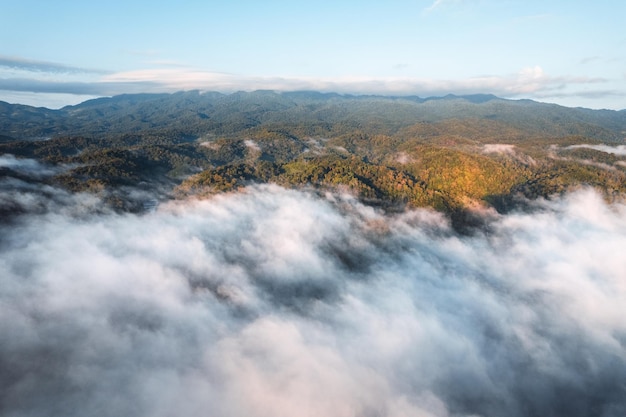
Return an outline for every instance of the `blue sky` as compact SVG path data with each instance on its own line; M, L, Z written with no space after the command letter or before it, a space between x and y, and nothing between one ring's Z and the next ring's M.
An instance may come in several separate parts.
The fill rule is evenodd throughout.
M572 106L626 109L626 2L611 0L582 1L540 0L492 0L282 1L154 1L0 0L0 100L55 108L94 97L137 92L167 92L195 89L227 92L258 89L331 91L356 94L431 95L489 93L508 98L526 98Z

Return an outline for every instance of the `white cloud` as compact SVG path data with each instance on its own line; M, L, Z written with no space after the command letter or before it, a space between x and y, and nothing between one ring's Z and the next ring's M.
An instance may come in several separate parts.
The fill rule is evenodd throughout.
M483 152L488 153L515 154L516 150L516 149L515 145L507 144L485 144L483 147Z
M562 89L562 84L595 84L604 82L604 79L580 77L553 77L546 75L540 66L523 68L519 73L506 76L484 76L458 80L445 80L393 77L376 78L364 76L357 76L326 78L302 77L258 77L193 70L157 69L143 70L111 74L102 78L102 83L129 84L140 82L153 84L157 88L173 91L183 89L198 89L226 91L268 89L275 90L313 90L368 94L408 94L431 95L489 93L508 97Z
M251 150L257 152L261 152L261 149L258 143L253 140L249 139L245 140L244 141L244 145Z
M310 90L355 94L441 96L449 94L469 94L488 93L507 98L530 98L559 100L575 99L606 103L610 97L618 98L626 95L624 91L607 88L609 81L601 78L574 76L550 76L539 66L523 68L517 74L480 76L461 79L445 79L398 77L345 76L339 77L265 77L204 71L169 62L166 68L153 68L100 75L90 74L88 78L76 75L61 78L57 72L49 73L55 76L33 76L31 72L23 71L15 73L5 72L4 78L0 78L0 91L4 90L0 97L11 100L18 92L23 97L40 93L60 95L65 94L88 96L108 96L127 93L173 92L183 90L198 90L228 92L257 90L262 89L281 91ZM605 104L591 107L609 107Z
M603 152L617 155L622 156L626 156L626 146L624 145L608 146L610 145L600 145L583 144L579 145L572 145L567 147L566 149L570 149L585 148L596 150Z
M626 408L622 379L626 368L624 308L626 259L615 249L626 245L626 206L608 206L590 190L535 205L535 213L518 213L493 219L489 233L460 238L451 231L442 216L426 210L386 216L339 194L324 198L267 185L202 201L174 201L145 216L98 214L76 218L77 210L25 216L15 225L0 224L0 334L0 399L7 415L119 416L180 415L249 416L343 416L366 415L405 416L495 415L524 416L532 409L538 415L586 416L591 408L608 415L622 415Z
M459 3L463 0L434 0L434 2L423 10L425 13L429 13L440 7L445 4L455 3Z
M0 168L7 168L21 175L34 178L40 178L50 176L60 173L73 167L69 165L65 166L60 165L52 166L43 164L34 159L24 158L17 158L11 154L0 155ZM47 138L39 138L44 140Z

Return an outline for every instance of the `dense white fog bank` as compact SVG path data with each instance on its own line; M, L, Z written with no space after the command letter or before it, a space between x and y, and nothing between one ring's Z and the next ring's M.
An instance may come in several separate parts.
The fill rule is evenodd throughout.
M537 203L536 211L493 218L486 232L463 238L453 233L442 216L425 210L388 217L343 196L317 197L268 185L203 201L169 203L146 215L72 215L79 210L23 216L0 227L0 410L2 416L265 416L269 417L322 416L624 416L626 410L626 207L606 205L592 191L582 191L557 201Z

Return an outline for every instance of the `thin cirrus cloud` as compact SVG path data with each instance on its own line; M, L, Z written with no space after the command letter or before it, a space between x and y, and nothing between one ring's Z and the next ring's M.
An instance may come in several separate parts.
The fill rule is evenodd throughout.
M160 83L146 81L122 82L104 82L66 81L46 80L27 78L0 78L0 90L16 92L26 92L46 94L62 94L100 96L107 96L128 93L136 93L157 91L164 89Z
M0 67L9 68L24 71L46 73L57 73L74 74L78 73L95 74L106 74L107 71L96 69L85 68L66 65L54 62L42 61L26 59L21 57L0 56Z
M446 0L435 0L430 6L424 9L425 12L430 12L432 11L441 5L441 4L446 2Z

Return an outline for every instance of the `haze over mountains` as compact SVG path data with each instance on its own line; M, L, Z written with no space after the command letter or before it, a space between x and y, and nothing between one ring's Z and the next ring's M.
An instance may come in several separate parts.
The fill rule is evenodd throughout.
M187 92L172 94L114 96L56 110L0 103L0 371L0 413L4 416L239 416L244 417L347 416L619 417L626 414L626 260L620 248L626 247L626 112L569 108L525 100L511 101L488 95L437 98L354 96L308 92L259 92L230 94Z

